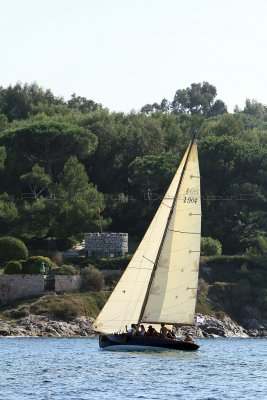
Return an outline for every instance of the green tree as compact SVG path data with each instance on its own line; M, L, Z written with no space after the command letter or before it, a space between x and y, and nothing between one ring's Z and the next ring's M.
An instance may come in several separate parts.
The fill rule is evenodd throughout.
M45 190L49 188L51 184L51 180L50 176L46 174L44 168L41 167L37 164L32 167L32 171L21 176L20 179L23 185L29 188L31 193L32 193L34 199L36 199L41 196L40 195L44 193Z
M209 117L216 116L229 113L228 112L227 109L227 107L223 101L221 100L216 100L212 106L211 105L210 109L207 114Z
M225 114L220 116L213 120L207 121L205 125L204 132L205 133L209 135L223 136L227 135L232 136L243 136L245 128L244 121L243 123L243 118L238 114L230 115L232 114Z
M156 103L151 104L147 104L141 108L141 112L146 114L149 115L150 115L157 111L161 110L161 105L155 102ZM163 108L165 104L163 102Z
M40 197L33 201L24 201L19 210L19 218L17 223L14 229L15 234L27 240L40 239L44 239L50 237L50 228L54 225L55 215L57 214L57 210L58 204L54 204L52 200Z
M216 112L223 113L227 111L225 104L221 100L214 103L215 98L217 94L216 87L206 82L201 83L194 83L189 87L185 89L180 89L176 91L174 98L171 105L172 111L177 114L188 112L192 114L202 114L207 116L210 112L212 115L217 115Z
M92 153L95 149L97 144L97 139L92 133L85 129L69 123L57 122L53 120L34 122L25 123L18 127L4 132L0 136L0 143L5 145L8 154L15 153L16 160L22 164L26 164L28 167L37 164L44 168L47 174L51 177L61 169L66 161L72 154L76 154L81 159L86 157Z
M201 240L201 255L208 256L222 255L222 246L220 242L216 239L209 237L202 237Z
M103 229L111 222L99 216L99 210L104 210L104 199L102 194L98 192L95 186L90 183L87 174L83 165L79 163L76 157L71 157L65 164L59 183L56 188L55 199L59 205L52 206L56 213L54 216L54 223L51 229L51 236L65 239L72 236L78 236L88 231L95 231L100 229L100 224Z
M1 238L0 236L0 262L4 263L9 261L25 259L28 257L28 250L24 243L24 242L17 238L13 237L6 236L2 236Z
M4 169L4 164L6 157L6 152L5 147L0 147L0 171Z
M246 99L245 106L243 112L243 113L251 115L258 119L262 119L266 120L267 118L267 106L259 102L254 99L250 100L251 99Z
M32 107L33 107L40 103L54 104L58 104L63 103L63 99L59 97L55 97L51 91L52 90L45 90L39 86L35 83L31 84L22 84L18 82L14 86L10 85L6 88L0 87L0 114L4 114L8 119L9 121L25 119L29 117Z
M249 246L248 241L259 234L260 224L267 218L261 218L256 216L255 212L266 210L265 186L266 178L267 150L258 144L246 142L240 139L229 136L223 136L221 137L208 137L201 139L199 148L202 182L202 194L204 195L203 210L203 234L206 236L217 237L223 245L224 252L230 254L238 252L243 252Z
M19 213L16 205L12 199L7 193L4 193L0 195L0 234L10 234L19 218Z
M159 199L163 194L175 173L179 164L179 157L171 154L166 153L165 155L164 153L158 156L153 156L137 157L129 166L129 181L131 185L139 195L146 193L148 196L148 190L153 198L155 194Z
M67 102L69 108L71 108L79 111L85 114L91 111L95 111L102 108L102 104L95 103L93 100L88 100L88 99L84 97L78 96L74 93L71 95L71 99Z
M8 127L8 120L6 116L4 114L0 114L0 132L6 130Z
M185 148L188 144L188 140L190 140L186 133L181 129L179 116L172 113L157 112L153 114L152 119L157 120L161 127L162 132L164 140L164 150L167 152L176 152L180 151Z
M152 154L159 154L163 151L165 146L164 139L164 133L159 119L149 117L141 113L135 114L125 115L121 113L114 113L110 114L107 110L99 110L85 116L81 122L86 128L91 130L98 138L98 147L91 160L90 159L91 173L95 182L101 190L105 190L106 193L116 193L128 190L128 165L138 156L142 156Z

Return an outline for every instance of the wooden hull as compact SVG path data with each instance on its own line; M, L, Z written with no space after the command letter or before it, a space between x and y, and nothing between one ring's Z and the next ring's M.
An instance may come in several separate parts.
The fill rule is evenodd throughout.
M194 343L188 343L183 341L177 340L157 338L152 337L136 336L131 335L127 334L109 334L105 335L103 334L99 336L99 346L104 349L129 350L150 349L156 348L161 349L166 349L188 351L195 351L199 349L198 345Z

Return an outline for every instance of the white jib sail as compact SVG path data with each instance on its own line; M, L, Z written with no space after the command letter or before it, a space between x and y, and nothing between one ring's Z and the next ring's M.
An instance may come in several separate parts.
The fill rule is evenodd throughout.
M98 332L109 333L118 332L125 329L125 325L129 326L133 323L137 323L139 318L155 261L173 202L176 191L178 186L189 148L188 148L176 173L151 223L133 257L113 292L93 325L94 330Z
M182 180L177 198L164 241L159 258L155 275L150 290L142 321L149 323L158 323L163 322L171 324L193 324L197 292L201 234L201 212L200 189L200 176L196 140L192 146Z

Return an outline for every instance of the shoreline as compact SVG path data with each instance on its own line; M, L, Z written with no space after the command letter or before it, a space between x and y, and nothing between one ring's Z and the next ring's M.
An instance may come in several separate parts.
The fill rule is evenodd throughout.
M62 320L56 319L41 315L32 314L15 322L0 319L0 338L4 337L8 338L17 337L54 338L81 338L96 337L97 334L92 329L93 318L84 316L71 320L67 322ZM197 315L199 321L195 327L188 327L174 328L177 336L183 337L188 332L197 339L206 338L262 338L267 337L267 328L258 323L259 329L255 328L257 325L254 320L254 329L246 329L235 322L228 316L224 312L220 319L213 316Z

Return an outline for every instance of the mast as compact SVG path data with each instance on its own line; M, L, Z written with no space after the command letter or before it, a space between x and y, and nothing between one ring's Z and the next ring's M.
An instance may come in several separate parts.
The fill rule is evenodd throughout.
M161 252L168 229L169 225L173 212L177 199L177 198L181 185L187 165L193 144L196 137L197 132L195 131L192 139L190 145L184 165L181 174L178 186L175 193L174 198L164 231L160 245L157 254L151 274L148 285L143 304L140 313L137 324L140 326L147 303L150 291L153 281L157 268Z

